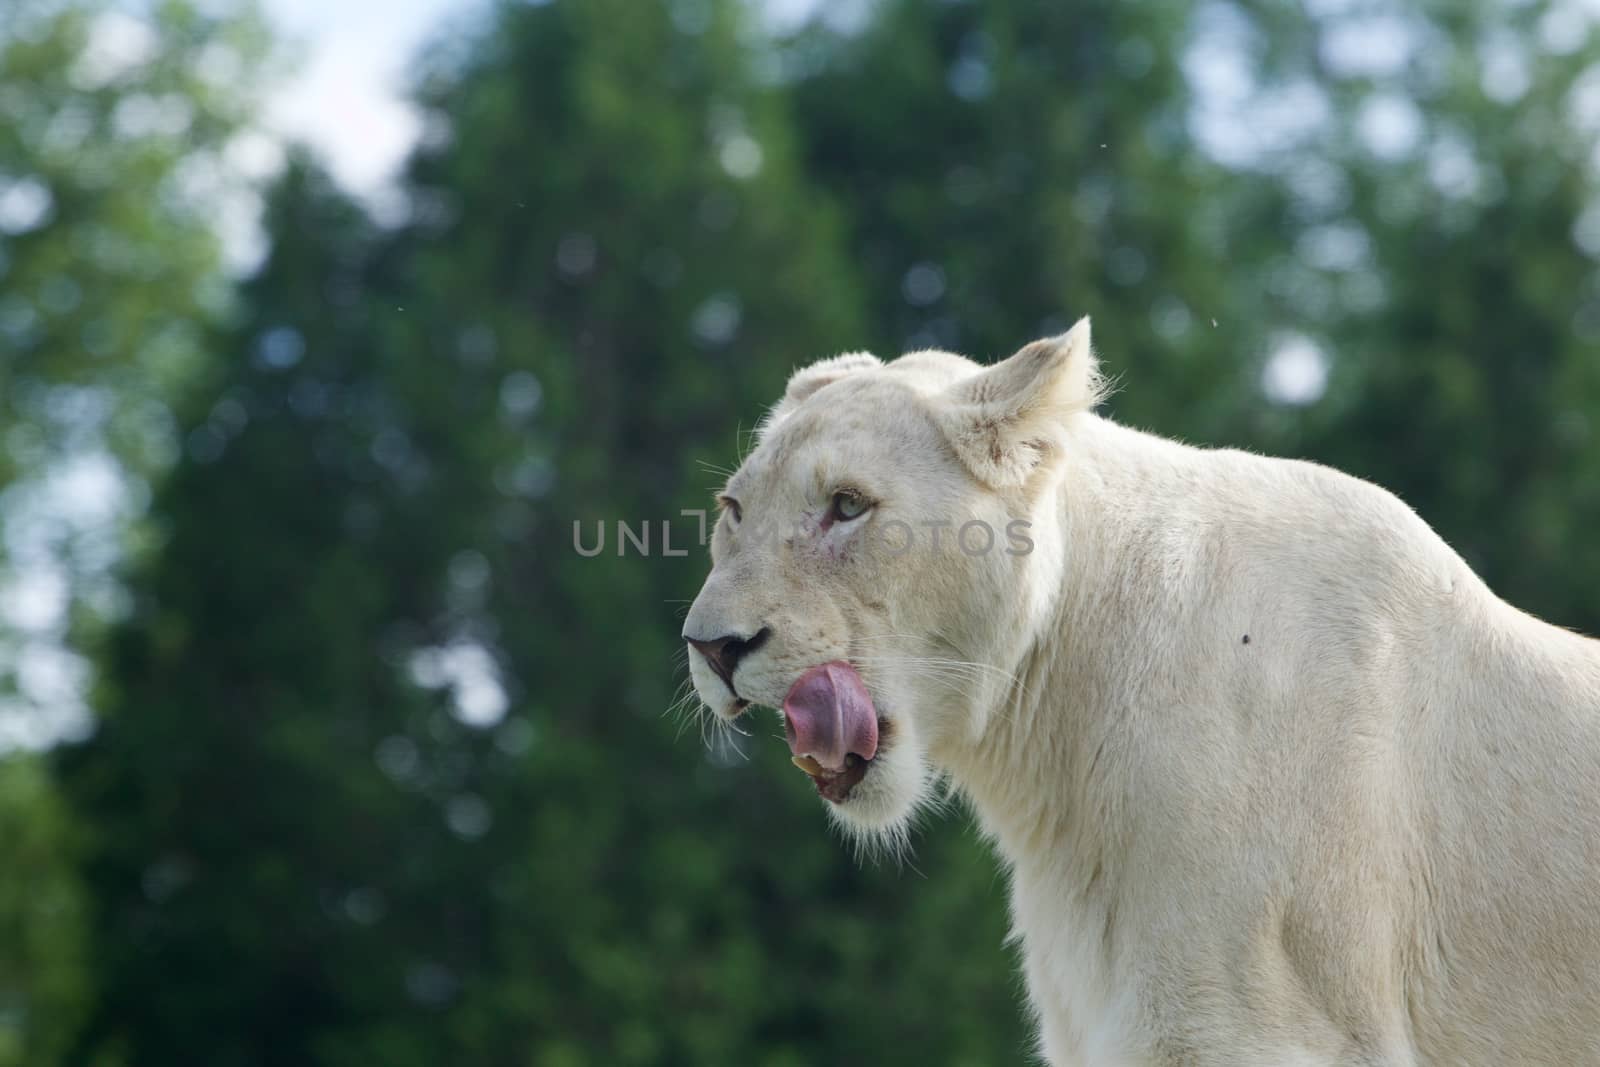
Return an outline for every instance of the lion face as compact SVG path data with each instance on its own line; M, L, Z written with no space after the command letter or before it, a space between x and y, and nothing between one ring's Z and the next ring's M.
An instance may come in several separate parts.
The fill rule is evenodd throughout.
M1014 684L1009 671L1039 609L1039 580L1060 571L1059 518L1039 506L1067 442L1067 417L1093 404L1096 386L1086 320L1065 336L1035 343L990 369L949 353L919 352L885 365L865 353L837 357L798 371L760 431L758 445L725 486L711 543L712 569L684 624L691 674L698 696L715 714L732 721L753 704L778 709L792 753L840 824L855 831L899 832L924 796L942 751L974 740Z

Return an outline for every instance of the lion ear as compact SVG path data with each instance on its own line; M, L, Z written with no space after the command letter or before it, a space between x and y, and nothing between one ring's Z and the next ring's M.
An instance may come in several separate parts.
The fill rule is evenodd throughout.
M761 424L760 433L764 436L806 399L825 386L858 371L880 367L882 362L868 352L851 352L824 359L797 370L789 378L783 398L769 412Z
M958 455L979 480L994 488L1020 487L1062 451L1066 424L1073 414L1091 409L1102 399L1102 383L1091 347L1089 318L1082 318L1065 334L1032 342L1007 359L958 382L945 391L937 411L938 421Z

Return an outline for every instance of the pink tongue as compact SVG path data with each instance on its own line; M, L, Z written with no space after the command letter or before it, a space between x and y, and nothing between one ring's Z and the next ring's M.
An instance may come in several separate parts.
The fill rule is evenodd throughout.
M850 753L869 760L875 755L878 740L877 717L874 706L861 678L847 662L835 661L810 669L797 680L784 699L783 706L787 739L792 752L797 756L810 755L831 772L845 769L845 757Z

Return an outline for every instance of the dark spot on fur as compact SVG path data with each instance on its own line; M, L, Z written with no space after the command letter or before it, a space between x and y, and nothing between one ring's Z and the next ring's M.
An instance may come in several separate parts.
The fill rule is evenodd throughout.
M1247 634L1243 636L1242 643L1245 645L1249 645L1251 642L1251 637Z

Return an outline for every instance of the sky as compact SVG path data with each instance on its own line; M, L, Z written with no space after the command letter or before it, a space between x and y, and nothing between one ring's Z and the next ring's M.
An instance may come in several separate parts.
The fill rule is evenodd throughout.
M265 0L266 14L300 60L295 71L273 94L268 106L268 125L282 136L308 143L319 151L342 184L364 197L375 197L394 174L419 132L418 117L404 99L405 75L412 58L430 35L456 19L469 17L482 7L482 0Z

